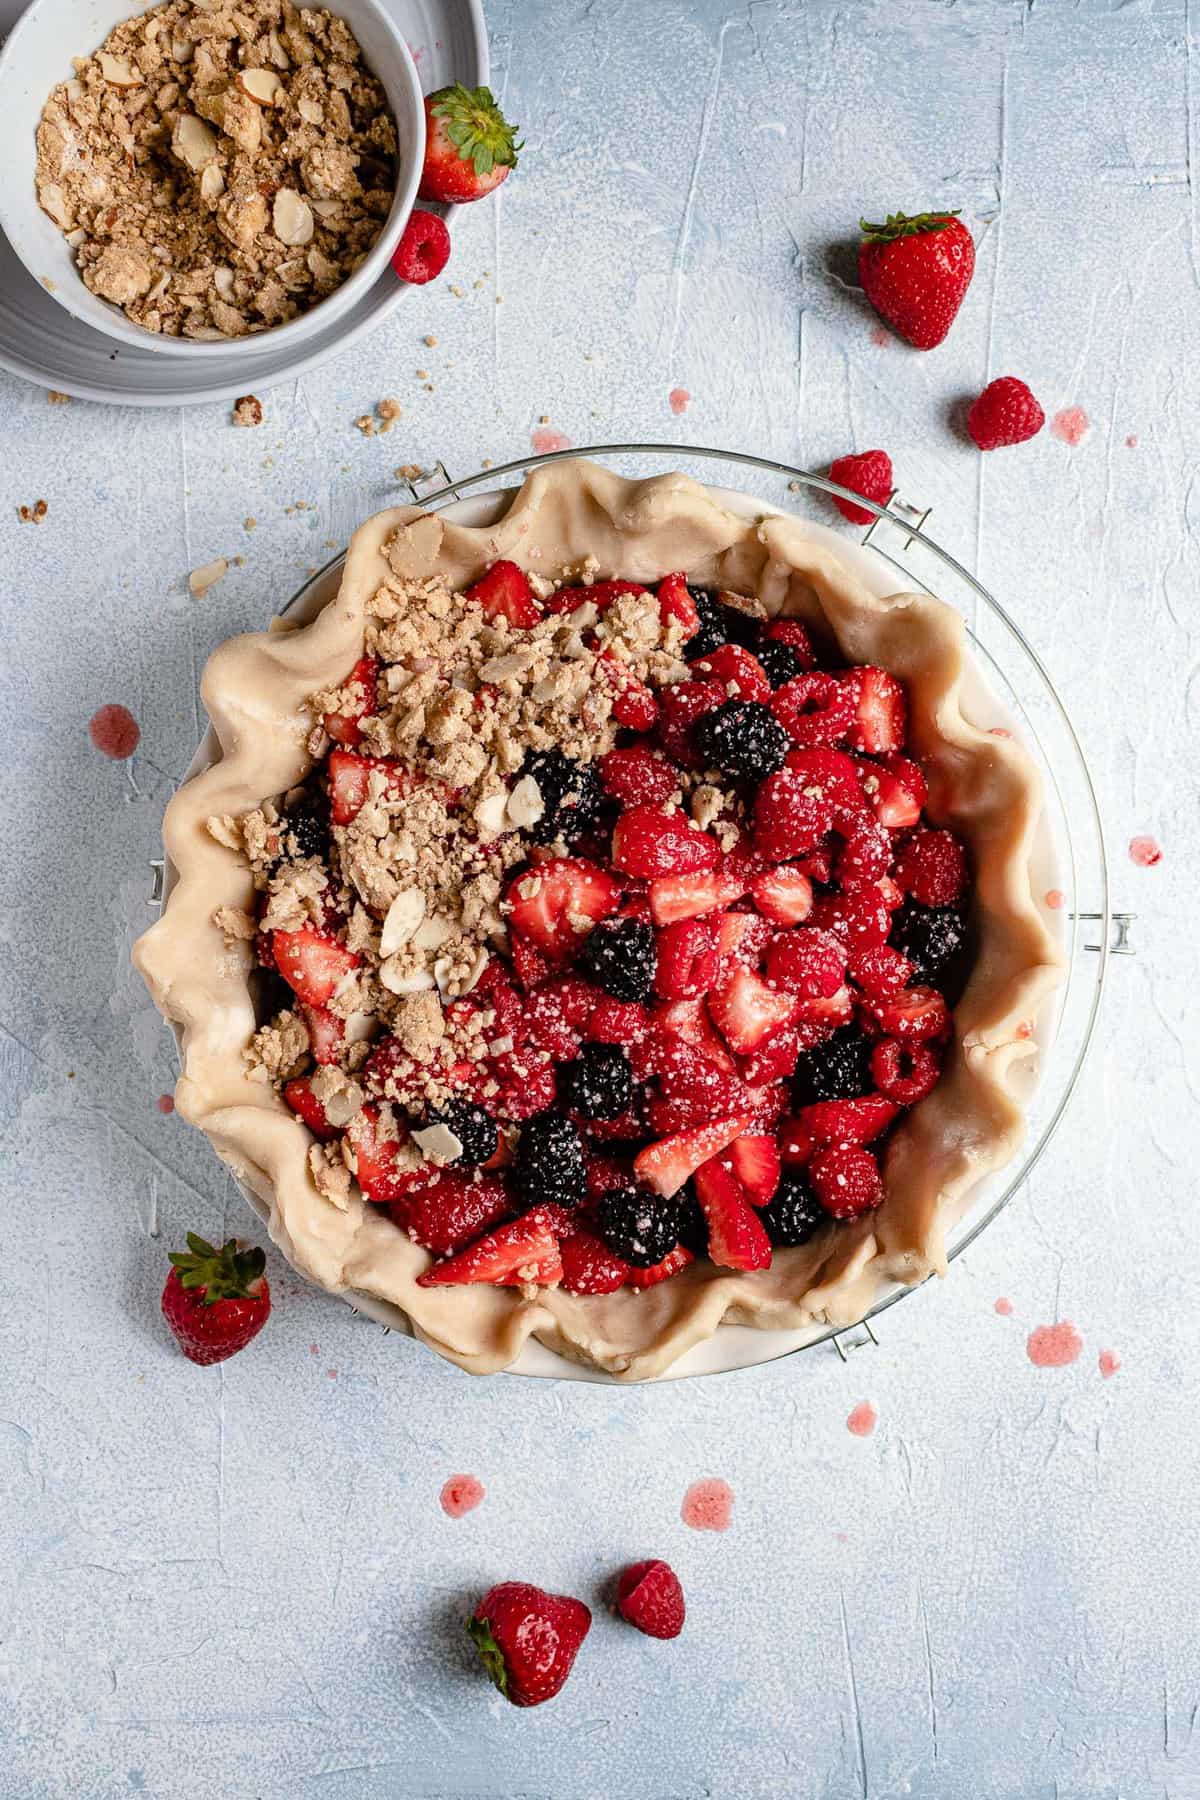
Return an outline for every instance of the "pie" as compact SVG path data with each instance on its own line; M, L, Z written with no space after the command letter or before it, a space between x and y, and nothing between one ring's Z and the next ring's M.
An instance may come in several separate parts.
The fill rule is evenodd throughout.
M1017 1149L1039 1012L1061 975L1061 954L1031 890L1030 861L1041 805L1035 769L1017 742L965 716L965 629L954 610L925 594L874 598L798 519L735 516L682 474L632 482L581 460L534 472L492 524L467 527L411 507L378 514L354 534L338 594L309 625L230 640L209 661L202 688L221 754L171 801L163 835L178 884L134 955L162 1012L183 1030L177 1107L269 1209L271 1235L298 1270L338 1294L374 1296L402 1308L420 1339L470 1371L511 1365L528 1337L625 1380L651 1378L725 1323L777 1328L857 1322L882 1286L945 1271L947 1234L980 1182Z

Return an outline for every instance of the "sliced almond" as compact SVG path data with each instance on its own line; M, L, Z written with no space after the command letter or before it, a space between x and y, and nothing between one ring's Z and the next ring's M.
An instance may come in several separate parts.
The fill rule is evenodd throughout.
M189 573L188 581L189 589L194 598L201 599L228 571L228 561L224 558L218 558Z
M323 108L318 100L309 95L304 95L297 101L297 110L301 119L308 124L315 125L321 124L324 116Z
M414 949L429 950L440 948L452 934L454 928L450 920L440 915L435 915L424 919L411 940Z
M194 171L199 171L214 161L218 153L218 140L208 125L195 114L183 113L176 121L172 134L172 149L177 158Z
M276 194L273 207L273 228L276 236L284 245L297 246L306 244L311 240L314 230L314 220L312 211L306 200L293 188L281 188Z
M388 957L408 943L413 937L424 919L426 908L424 896L417 890L407 889L401 891L392 902L383 923L380 938L380 952L383 957Z
M325 1115L330 1125L339 1129L347 1125L361 1112L364 1098L363 1091L356 1083L350 1082L327 1097L324 1102Z
M258 104L266 106L275 106L281 104L285 93L284 87L277 74L272 70L261 68L240 69L236 78L238 86L247 96Z
M142 84L142 76L126 59L102 51L99 56L100 71L106 82L116 87L124 89L131 88Z
M373 1014L363 1011L359 1011L351 1014L345 1021L344 1035L347 1043L351 1044L369 1041L373 1037L376 1026L376 1020Z
M490 960L488 950L481 946L477 953L467 977L459 985L459 995L466 995L473 991L481 978Z
M290 66L290 60L275 30L271 30L268 35L268 49L272 60L278 68L287 70Z
M495 835L501 834L505 829L507 808L509 797L506 792L502 791L486 796L474 809L474 820L480 831Z
M425 970L414 971L405 967L403 958L397 956L388 959L381 964L379 971L380 982L388 991L401 996L433 988L435 984L434 976Z
M426 1158L444 1162L455 1162L461 1155L464 1147L460 1139L444 1124L439 1123L413 1131L412 1137Z
M202 169L199 186L202 199L211 203L219 199L225 190L225 180L224 175L218 163L210 162Z
M514 829L526 829L541 819L545 811L544 801L534 776L528 775L516 783L508 799L506 810L506 820Z
M214 288L221 299L228 302L233 300L235 281L235 275L233 269L227 266L218 266L214 271L213 278Z

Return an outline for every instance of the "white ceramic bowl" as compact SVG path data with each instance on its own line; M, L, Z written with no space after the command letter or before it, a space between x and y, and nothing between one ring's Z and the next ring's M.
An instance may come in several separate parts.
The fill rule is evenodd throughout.
M344 19L356 35L367 64L383 86L396 126L398 145L398 187L380 237L361 265L338 289L295 320L240 339L197 341L148 331L129 320L119 308L89 292L76 270L73 251L60 230L38 204L35 186L36 128L53 86L72 75L71 57L95 52L117 25L138 11L135 0L32 0L0 52L0 149L8 172L0 188L0 228L32 276L71 314L113 339L139 348L192 359L237 357L252 366L256 355L289 344L296 350L353 305L382 274L400 237L416 196L425 146L425 116L420 82L403 34L378 0L332 0L328 9Z

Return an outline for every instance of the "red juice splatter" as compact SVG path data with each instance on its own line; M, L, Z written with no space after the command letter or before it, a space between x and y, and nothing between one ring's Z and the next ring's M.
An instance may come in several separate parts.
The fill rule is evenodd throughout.
M671 412L676 415L680 415L687 411L693 397L688 389L680 387L676 387L671 390L668 397L668 401Z
M1071 406L1056 413L1051 424L1051 434L1060 441L1072 447L1077 447L1090 428L1090 420L1084 410L1077 406Z
M326 1370L327 1377L331 1380L336 1380L338 1377L338 1370L335 1368L330 1368Z
M314 1342L309 1345L310 1354L315 1357L319 1354L319 1345Z
M1131 434L1125 439L1126 448L1135 449L1138 447L1139 441L1137 434Z
M531 445L538 455L570 448L570 440L561 432L549 427L537 427L531 433Z
M175 1106L174 1096L164 1093L158 1097L156 1103L159 1114L168 1115L174 1112Z
M997 1298L994 1304L994 1311L999 1315L1005 1317L1011 1316L1015 1310L1012 1301L1004 1296Z
M1016 1037L1021 1040L1027 1040L1033 1037L1034 1033L1034 1027L1031 1021L1021 1021L1016 1028Z
M681 1507L681 1519L694 1530L723 1531L730 1527L734 1496L732 1488L723 1480L718 1478L706 1478L693 1483L686 1492Z
M1062 890L1055 888L1047 891L1045 895L1045 904L1051 910L1061 910L1066 904L1066 895Z
M846 1425L849 1432L857 1437L867 1437L874 1432L878 1419L877 1411L869 1401L863 1401L854 1407L847 1418Z
M440 1492L440 1503L443 1510L449 1517L460 1518L477 1507L485 1496L484 1486L471 1474L456 1474L447 1479Z
M1034 1329L1027 1338L1027 1353L1031 1362L1039 1368L1054 1368L1066 1366L1076 1361L1083 1347L1082 1338L1072 1321L1062 1321L1051 1325L1041 1326Z
M1113 1350L1105 1349L1100 1352L1098 1358L1098 1365L1101 1376L1106 1380L1112 1377L1123 1366L1120 1358Z
M99 708L89 721L88 730L91 742L98 751L115 760L124 760L132 756L140 740L140 728L130 711L120 704L110 703Z
M993 727L989 729L989 734L1005 739L1012 739L1013 734L1009 729L1002 727Z
M1141 867L1152 867L1162 859L1162 851L1156 840L1150 835L1139 835L1130 840L1129 855L1135 865Z
M889 333L883 325L877 323L872 327L870 335L872 344L878 347L886 347L889 342Z

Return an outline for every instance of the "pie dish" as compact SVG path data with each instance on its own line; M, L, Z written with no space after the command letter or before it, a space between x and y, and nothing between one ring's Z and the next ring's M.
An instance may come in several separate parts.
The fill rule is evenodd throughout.
M177 1106L269 1207L272 1236L298 1268L334 1291L375 1295L404 1309L416 1334L462 1366L483 1373L513 1362L528 1337L631 1381L658 1374L723 1323L784 1327L857 1321L885 1282L913 1283L945 1267L945 1237L978 1181L1010 1158L1022 1133L1021 1072L1036 1050L1031 1021L1061 974L1061 959L1030 892L1029 857L1040 806L1037 777L1023 750L968 723L958 703L965 667L963 628L957 614L929 596L871 597L833 553L816 546L796 522L780 515L748 522L680 475L632 483L589 463L565 463L532 474L497 523L485 527L458 526L410 507L377 516L354 536L338 598L309 627L231 641L215 653L203 688L222 756L171 802L163 835L180 880L160 921L135 951L160 1009L183 1028L184 1068ZM911 769L915 758L928 785L923 821L902 811L889 837L888 871L899 870L907 854L908 894L896 916L915 906L921 873L913 874L914 839L949 839L964 845L972 898L962 993L953 993L953 1031L929 1001L936 1036L945 1040L937 1083L902 1114L894 1109L880 1126L878 1078L850 1084L850 1109L815 1135L794 1090L785 1096L787 1120L759 1096L748 1116L728 1111L730 1089L718 1089L714 1112L742 1123L722 1142L704 1138L694 1164L705 1220L738 1221L745 1230L720 1234L718 1251L726 1267L709 1257L685 1218L680 1234L688 1241L667 1278L605 1292L591 1290L581 1268L581 1244L598 1241L593 1212L583 1226L554 1210L555 1163L564 1145L549 1137L548 1188L514 1131L516 1162L473 1181L474 1232L464 1252L509 1233L527 1259L508 1270L513 1287L458 1279L453 1244L431 1231L423 1199L419 1232L449 1259L431 1266L431 1257L394 1218L412 1219L414 1194L447 1181L438 1160L450 1154L457 1162L467 1145L444 1123L422 1124L458 1100L455 1084L425 1087L413 1106L411 1060L425 1052L415 1021L443 1014L484 1020L472 1025L489 1089L471 1088L484 1111L566 1124L587 1146L590 1161L617 1164L628 1188L630 1154L667 1206L677 1189L678 1155L649 1155L649 1149L705 1128L686 1123L703 1111L703 1090L668 1092L660 1070L649 1069L634 1028L615 1048L642 1080L639 1105L658 1105L653 1128L642 1113L639 1138L607 1140L598 1153L588 1091L577 1084L580 1039L587 1025L548 1059L557 1066L549 1089L538 1099L543 1061L507 1070L509 1093L497 1104L497 1060L524 1046L496 1027L496 997L524 994L523 1006L548 984L554 993L579 977L565 973L578 946L556 944L551 918L550 967L539 970L529 955L529 920L536 931L546 868L530 877L528 851L550 862L599 866L605 881L595 884L608 910L633 922L649 908L659 948L666 930L714 917L723 933L746 931L721 921L767 919L784 935L841 936L847 962L877 941L848 947L845 892L836 892L854 833L838 830L801 854L798 841L775 846L763 869L737 860L750 854L739 838L753 838L753 811L766 780L782 780L791 770L775 770L725 816L702 761L691 773L666 757L693 814L707 812L711 832L672 814L687 836L666 834L669 873L662 867L652 879L620 866L637 860L621 850L531 840L547 815L546 797L522 759L562 746L579 766L618 743L628 764L644 733L625 727L618 742L612 706L616 683L604 665L616 657L634 705L642 678L662 714L662 691L670 687L724 684L712 708L778 710L776 695L808 678L810 685L793 707L788 756L857 756L867 772L898 756ZM731 1001L729 969L700 966L680 978L685 990L679 997L651 996L655 1010L699 1002L689 980L712 984L717 1032L704 1027L744 1088L778 1088L788 1074L764 1073L754 1057L776 1044L779 1029L811 1034L796 1055L822 1058L822 1050L846 1020L842 991L818 1027L812 1019L812 994L796 1002L802 1017L787 1011L789 990L773 975L766 943L738 975ZM428 947L442 993L426 984L406 990L422 920L404 925L415 904L388 861L397 844L392 822L413 825L419 866L432 837L420 822L437 779L468 795L471 819L454 833L455 854L436 858L483 896L470 929ZM297 916L287 906L308 907L316 937L333 937L345 956L366 959L317 969L318 984L331 974L343 1018L343 1047L333 1046L334 1061L306 1071L312 1023L296 1028L257 1024L256 913L279 902L267 918L266 961L274 960L270 943L282 931L285 969L296 975ZM790 647L783 619L806 627L825 670L792 674L771 692L770 702L745 699L762 664L742 646L745 661L693 656L688 660L685 623L664 621L665 606L610 592L614 584L651 586L685 572L693 596L720 594L738 635ZM333 788L339 869L347 832L390 846L381 861L349 844L352 919L329 921L312 910L316 895L300 892L307 845L292 841L278 865L280 827L287 836L286 806L272 818L262 803L282 803L298 809L312 796L314 763ZM838 1154L848 1141L853 1186L867 1176L872 1154L860 1140L886 1133L879 1194L856 1190L854 1204L871 1206L833 1225L827 1220L799 1244L796 1230L772 1230L776 1246L767 1265L752 1226L779 1206L758 1183L772 1180L768 1151L757 1165L745 1142L782 1149L788 1169L784 1187L794 1196L821 1187L821 1168L839 1175ZM421 677L415 698L443 712L419 755L428 778L425 793L387 791L392 773L368 774L366 826L356 830L357 813L338 824L336 776L362 782L363 743L394 766L395 730L415 712L403 699L415 673ZM465 745L449 716L462 718L466 700L445 707L449 665L477 658L466 688L512 690L524 696L500 754L483 757L485 769L446 760ZM588 689L564 689L554 730L546 731L553 679L540 712L530 706L524 672L498 659L518 655L522 641L577 640ZM479 679L481 612L457 597L500 563L528 572L539 624L492 626L484 659L494 665ZM888 708L875 718L885 735L861 746L873 709L859 707L838 741L820 744L820 683L860 696L866 669L874 691L901 693L906 751L887 749ZM280 1091L290 1082L317 1081L319 1099L333 1102L334 1152L317 1148L310 1130L292 1113ZM872 993L850 972L851 1009L886 1044L904 1038L907 1027L894 998ZM407 1064L380 1053L379 972L390 961L392 986L381 1002L392 1037L399 1013L408 1021ZM377 1188L378 1141L402 1147L404 1161L433 1162L433 1171L402 1168L396 1193ZM780 1018L760 1042L738 1039L764 992L780 1001ZM741 871L746 884L696 907L687 883ZM363 715L360 682L364 646L380 654L384 667L372 676L379 713ZM792 892L763 899L750 889L784 857ZM480 843L503 865L495 895L478 885ZM612 922L593 915L581 920L573 889L561 915L584 943L588 928ZM655 880L685 890L673 897L660 891L662 904L683 907L682 919L653 914ZM733 836L719 837L716 863L707 849L692 869L694 839L711 840L724 823ZM365 1100L383 1131L365 1140L360 1115L343 1116ZM365 1199L358 1181L350 1179L348 1160L391 1207ZM814 865L807 876L797 865L833 846L834 865ZM801 883L817 883L815 910L785 912L805 901ZM875 1130L863 1126L858 1097L875 1102ZM549 1214L539 1202L512 1226L510 1213L550 1192ZM373 806L388 815L383 837L371 829ZM583 1291L570 1293L562 1264L571 1263ZM730 1180L749 1204L724 1206ZM421 1154L407 1141L407 1124L417 1123ZM883 1079L915 1074L915 1057ZM589 586L593 598L560 594L565 587ZM663 721L654 726L656 753L664 750ZM759 811L777 821L779 806L765 801ZM641 804L663 817L661 797ZM500 917L483 916L498 894ZM612 1246L613 1211L602 1220ZM534 686L557 670L533 671ZM690 592L680 579L682 615ZM340 1154L340 1138L349 1138L350 1157ZM919 1048L930 1041L923 1031L912 1040ZM635 1259L640 1248L617 1238Z

